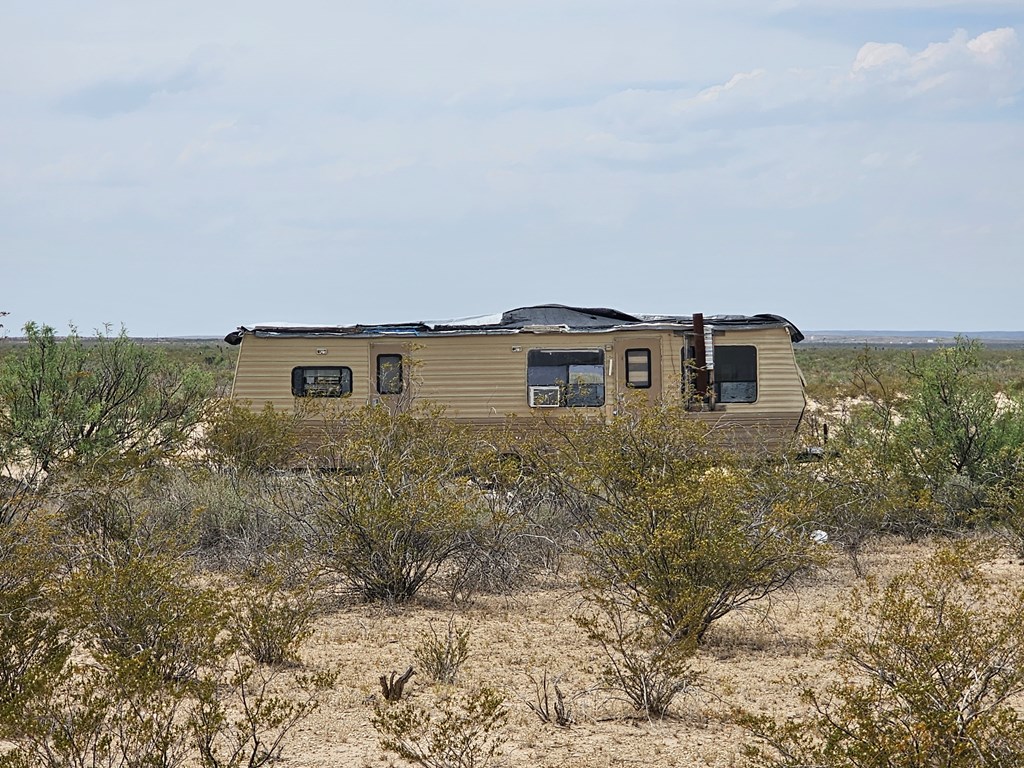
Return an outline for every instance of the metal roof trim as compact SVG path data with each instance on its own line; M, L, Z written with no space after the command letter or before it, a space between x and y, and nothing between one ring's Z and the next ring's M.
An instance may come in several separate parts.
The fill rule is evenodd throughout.
M258 324L251 327L240 326L225 337L225 342L236 346L247 333L260 338L291 337L346 337L350 338L487 335L504 335L522 333L600 333L663 329L684 330L693 326L693 315L626 314L616 310L579 308L550 304L519 308L497 315L486 315L449 321L354 325L326 325L271 323ZM793 344L803 340L804 336L795 325L782 316L771 314L750 315L711 315L704 318L705 325L715 328L748 329L781 326L788 328ZM583 322L577 325L567 322L530 322L550 318L558 319L560 314L566 315L560 319L569 320L574 315L582 316Z

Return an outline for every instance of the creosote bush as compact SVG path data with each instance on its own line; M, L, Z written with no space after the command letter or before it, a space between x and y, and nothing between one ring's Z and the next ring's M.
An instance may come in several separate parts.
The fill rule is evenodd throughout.
M667 635L660 626L646 618L635 615L631 610L605 598L591 600L600 607L599 613L575 618L577 622L591 640L600 645L607 661L602 674L604 683L628 702L635 711L649 718L661 719L668 715L670 707L678 695L687 691L696 681L697 675L692 666L692 658L696 650L696 639L693 635L679 638Z
M327 567L339 573L363 599L402 602L411 598L466 546L466 533L474 523L473 505L478 491L465 478L462 471L470 465L468 432L444 417L441 410L427 405L396 412L382 405L340 410L326 423L327 450L347 471L308 476L311 497L313 539Z
M286 734L314 708L337 674L316 669L288 675L286 694L284 666L264 667L242 658L228 632L222 595L199 583L186 557L118 548L99 550L79 561L70 575L46 565L45 549L20 541L0 563L0 578L15 588L0 597L10 600L12 625L0 626L12 648L0 667L0 675L13 672L15 683L0 690L0 732L11 744L0 760L6 766L57 768L68 765L172 766L197 764L254 768L279 757Z
M823 560L824 554L807 536L812 486L803 468L728 454L701 423L688 418L682 406L625 406L608 425L569 420L563 424L549 470L563 474L570 503L588 511L588 538L583 548L585 586L595 595L607 595L656 622L671 638L701 640L712 623L745 604L760 600L789 585L800 574Z
M289 585L286 579L273 568L258 576L243 577L243 582L234 592L228 625L233 636L243 650L257 662L274 665L298 661L298 646L312 634L314 620L318 614L319 602L315 593L308 585Z
M0 655L0 738L16 736L22 712L35 700L46 695L58 682L69 660L72 648L67 632L55 614L55 607L59 602L56 589L57 564L52 549L53 530L46 526L32 526L23 523L0 526L0 647L3 651Z
M189 727L202 765L208 768L255 768L280 761L286 735L305 718L319 708L322 694L334 685L339 675L335 670L324 669L297 673L286 678L282 668L255 665L236 655L226 667L221 678L226 695L203 697L189 712ZM286 695L280 691L287 684L293 693Z
M503 696L491 687L484 686L467 695L443 701L436 711L407 700L397 704L379 707L372 718L372 723L379 735L382 748L424 768L478 768L487 764L507 738L502 731L508 715Z
M870 582L852 595L849 608L823 642L835 655L843 678L822 691L807 688L802 696L812 710L806 717L780 722L768 717L743 716L741 720L760 742L748 750L750 765L795 768L804 766L874 768L885 766L981 768L1015 766L1024 762L1024 733L1015 701L1024 691L1024 589L991 583L979 569L987 554L976 546L961 544L939 551L920 567L898 575L883 586Z
M442 634L438 633L432 621L428 631L421 634L420 642L414 650L414 658L421 669L436 683L453 684L458 673L469 656L469 630L458 625L453 614L446 625L446 629Z
M299 450L298 427L302 418L299 413L277 412L269 401L260 411L253 410L249 402L229 400L219 402L211 410L204 433L203 446L209 459L215 466L241 473L257 473L290 467L297 459Z

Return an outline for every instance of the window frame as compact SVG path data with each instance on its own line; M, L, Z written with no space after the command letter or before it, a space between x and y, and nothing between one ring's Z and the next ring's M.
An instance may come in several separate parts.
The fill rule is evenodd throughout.
M627 348L624 353L625 383L627 388L636 389L650 389L653 385L652 350L645 348ZM642 353L646 358L646 383L634 383L631 379L630 355L635 353Z
M527 350L527 404L531 403L531 387L546 387L559 386L559 400L557 407L579 407L600 408L605 405L607 393L606 381L607 373L605 351L601 349L565 349L536 348ZM599 397L587 397L586 386L599 386ZM597 378L596 368L600 368L600 381L584 381L584 377ZM573 369L592 369L577 371L578 381L573 381ZM564 369L564 373L560 378L556 369ZM555 407L550 405L531 405L530 407ZM549 359L538 360L543 355Z
M404 362L403 355L398 353L381 353L376 355L376 377L375 386L378 394L388 396L401 395L404 390ZM386 359L398 360L395 367L385 370L381 363ZM384 383L393 381L397 373L397 388L385 388Z
M353 383L352 369L348 366L307 365L293 367L291 374L291 392L294 397L334 398L346 397L352 393ZM338 371L338 383L337 392L319 391L307 391L306 371ZM301 391L297 391L297 382L301 382Z
M758 370L759 358L757 346L752 344L724 344L714 346L714 386L715 402L726 405L733 404L749 404L757 402L759 395L759 383ZM752 372L752 378L744 375L745 371L741 370L727 378L722 378L721 373L723 365L723 353L728 357L730 353L736 354L740 350L750 350L753 356L751 361L744 361L726 360L726 365L735 368L749 368ZM742 399L724 398L722 394L722 384L748 384L753 385L752 396Z

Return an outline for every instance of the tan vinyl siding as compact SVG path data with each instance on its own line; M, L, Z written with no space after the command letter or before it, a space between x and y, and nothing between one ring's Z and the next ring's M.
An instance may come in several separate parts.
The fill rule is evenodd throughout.
M619 329L612 333L490 334L411 338L271 337L244 336L238 360L233 395L237 399L250 401L256 409L269 401L279 410L290 410L296 404L291 392L291 370L298 366L343 366L352 369L352 394L344 401L358 406L378 399L374 386L377 354L401 353L412 369L405 379L418 398L442 404L451 418L478 424L495 424L504 421L508 415L549 417L568 409L530 409L527 394L527 358L529 349L604 350L606 404L603 412L610 416L616 401L619 360L609 348L630 340L630 334ZM745 429L761 424L792 434L804 409L803 389L787 329L779 328L715 332L715 345L740 344L757 346L758 398L755 403L731 403L694 416L708 422L728 421ZM637 337L646 339L654 356L660 355L661 391L667 399L680 393L682 334L668 330L638 330Z
M269 400L277 409L290 409L294 403L290 387L290 371L297 366L347 366L353 370L352 402L366 403L376 396L371 390L371 375L378 350L396 351L396 345L413 367L409 377L419 398L443 404L451 417L462 420L500 422L509 414L529 415L526 379L528 349L601 349L612 340L609 334L510 334L418 338L403 345L396 339L292 338L261 338L249 335L243 339L233 395L237 399L249 400L258 407ZM607 394L611 395L612 385L606 375ZM318 355L316 349L326 350L326 354Z
M731 414L756 413L762 414L783 413L802 413L805 403L803 388L788 331L783 328L725 331L714 335L715 348L726 345L754 345L757 349L757 400L753 403L732 403L719 405L717 409Z

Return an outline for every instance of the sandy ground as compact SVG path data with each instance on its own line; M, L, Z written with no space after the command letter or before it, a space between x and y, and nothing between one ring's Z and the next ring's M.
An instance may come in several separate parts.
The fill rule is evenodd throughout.
M797 588L776 596L766 613L762 606L733 614L716 624L693 665L700 673L698 689L677 699L672 717L654 722L635 717L629 705L597 687L603 660L600 648L587 639L571 618L583 605L577 592L568 585L537 585L512 598L486 596L457 611L457 621L470 629L470 656L455 687L463 692L485 682L504 691L510 714L505 730L508 740L492 764L500 766L721 766L738 766L747 734L729 722L728 711L735 707L782 716L803 712L792 677L800 674L823 686L832 675L833 662L814 650L814 640L822 623L827 624L858 581L841 555L830 566L806 578ZM450 604L429 594L396 609L370 605L342 606L322 618L303 650L304 664L337 666L342 673L320 709L289 734L280 764L305 768L404 765L382 751L370 719L380 694L378 678L383 672L402 671L413 662L413 653L431 624L442 631L452 612ZM544 674L561 677L563 691L572 701L578 723L567 729L541 723L525 702L536 700L533 680ZM882 577L928 554L930 546L890 541L876 546L862 558L868 572ZM451 691L420 676L415 676L407 690L413 701L429 706ZM1004 568L1021 568L1008 560Z

